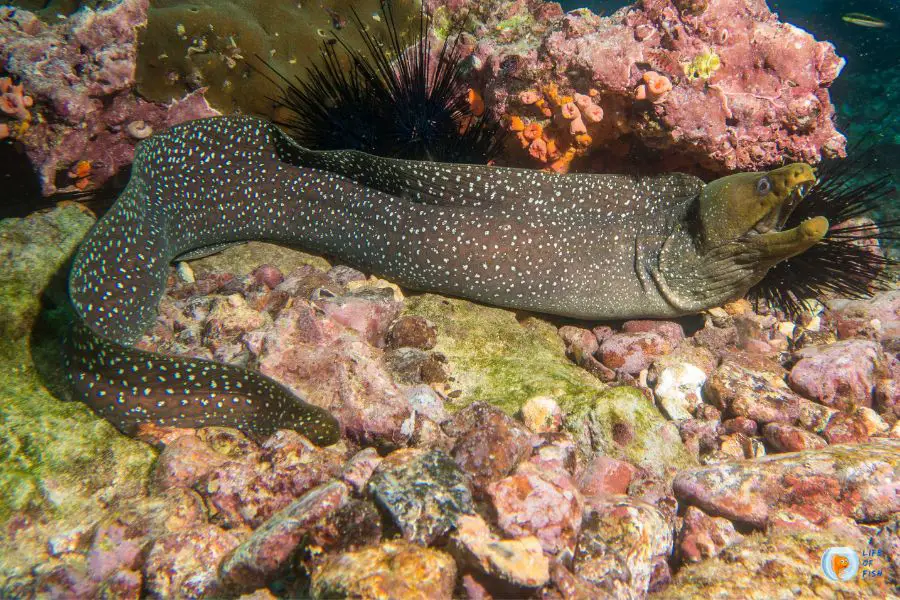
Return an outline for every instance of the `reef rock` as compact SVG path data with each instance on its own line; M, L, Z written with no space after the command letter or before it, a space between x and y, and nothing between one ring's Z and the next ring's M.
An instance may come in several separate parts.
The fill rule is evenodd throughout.
M642 151L642 167L656 171L701 171L720 174L736 170L760 170L787 160L816 162L824 156L842 156L846 139L835 130L828 88L845 65L830 43L817 41L807 31L779 21L763 0L711 0L707 1L643 0L602 18L585 8L563 13L558 4L457 1L448 9L439 2L430 3L439 18L467 17L474 39L466 38L473 55L467 81L480 92L488 109L505 118L510 130L508 153L511 162L563 171L611 172L624 168L623 157Z
M133 94L139 29L147 24L148 0L118 0L96 10L86 6L49 26L29 11L10 7L0 7L0 69L15 77L33 101L28 118L11 128L13 137L22 142L37 173L45 196L54 193L58 187L98 187L132 163L135 143L153 133L187 120L220 114L206 104L202 90L195 90L166 104L148 102Z

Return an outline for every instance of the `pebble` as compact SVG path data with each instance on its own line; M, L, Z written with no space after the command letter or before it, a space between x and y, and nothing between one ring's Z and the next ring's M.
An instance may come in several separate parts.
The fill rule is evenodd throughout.
M410 347L422 350L431 350L437 344L437 331L434 324L421 316L402 316L391 324L388 336L388 345L393 348Z
M450 457L438 450L424 450L412 448L395 451L384 459L376 468L368 483L368 489L377 503L390 515L406 540L423 545L430 545L444 536L456 526L456 522L461 515L475 512L470 481Z
M496 408L485 403L475 402L456 414L444 428L446 433L457 440L452 452L453 458L460 467L471 476L476 493L480 493L488 484L509 474L523 458L530 454L532 448L531 441L533 434L523 425Z
M160 598L190 597L195 598L217 595L220 591L217 576L217 567L222 558L240 543L240 537L213 525L207 525L193 529L165 535L156 539L150 549L143 569L146 590L150 595Z
M375 448L369 447L360 451L348 460L342 468L340 478L346 483L351 486L354 492L358 495L362 495L365 491L368 481L375 470L383 459L378 454Z
M393 598L450 599L453 595L457 571L456 565L452 557L444 552L415 545L402 540L391 540L375 546L329 556L312 574L310 590L313 598Z
M744 540L744 536L737 532L729 520L719 517L711 517L695 507L689 506L685 512L677 538L677 548L679 559L689 563L697 563L717 555L725 548L740 542Z
M606 338L600 345L599 354L601 362L607 367L615 371L637 376L641 371L648 368L656 357L672 352L674 345L662 335L649 331L633 333L618 333Z
M558 431L562 425L563 416L562 411L559 405L553 398L546 396L536 396L528 399L523 405L521 409L523 422L532 432L539 433Z
M636 467L627 462L601 455L593 457L586 465L578 480L578 488L585 497L600 497L617 494L626 494L630 484L637 471Z
M826 440L817 435L794 426L782 423L768 423L763 429L763 435L766 441L778 452L791 452L823 448L827 445Z
M342 482L330 482L312 490L274 515L258 528L225 558L219 569L221 582L232 592L250 591L266 585L287 562L301 543L318 523L326 520L350 500L350 488Z
M790 387L803 396L834 408L845 410L855 406L871 406L874 392L877 381L886 367L886 360L880 345L876 342L867 340L846 340L823 346L809 346L798 351L794 356L798 360L791 370L788 380Z
M452 540L455 552L460 558L461 563L478 569L486 574L521 588L537 588L546 584L550 577L549 571L550 563L543 551L540 541L535 537L529 535L508 540L503 540L492 534L488 525L478 514L460 518Z
M704 371L690 363L682 363L682 364L666 368L657 374L653 390L656 402L663 414L671 420L691 419L696 410L702 403L702 389L707 377Z
M725 357L717 370L710 376L703 388L704 399L726 413L751 419L761 425L772 422L797 424L818 433L827 421L824 417L835 411L801 397L789 388L785 381L787 373L777 362L762 356L746 353L737 353Z
M574 573L597 586L612 596L622 598L640 598L646 595L650 586L651 576L658 558L668 556L673 551L673 540L672 529L663 514L650 504L625 496L610 496L605 504L593 508L586 517L574 560Z
M200 490L210 504L217 512L216 521L224 525L257 527L275 513L288 505L307 491L331 479L339 474L343 461L341 454L330 449L318 448L294 431L280 430L264 442L257 452L253 452L244 460L231 460L213 469L205 479L205 485Z
M544 551L549 554L569 557L573 554L580 530L584 506L583 498L565 471L548 469L526 462L519 466L514 474L487 485L487 492L501 529L510 536L517 537L532 535L538 538Z

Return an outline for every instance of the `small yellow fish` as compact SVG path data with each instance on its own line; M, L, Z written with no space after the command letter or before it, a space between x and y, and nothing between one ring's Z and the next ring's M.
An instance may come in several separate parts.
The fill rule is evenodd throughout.
M860 26L872 28L884 28L888 27L888 23L882 19L861 13L852 12L846 14L841 17L843 21Z

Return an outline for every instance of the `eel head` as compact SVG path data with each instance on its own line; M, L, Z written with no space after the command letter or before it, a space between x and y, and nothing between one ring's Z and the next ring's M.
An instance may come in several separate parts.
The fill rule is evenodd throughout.
M728 246L740 250L765 267L803 252L823 238L828 230L828 221L823 217L816 217L805 220L795 228L782 231L784 225L793 210L816 181L812 167L803 163L794 163L763 173L740 173L718 179L706 185L699 196L700 235L699 244L703 254Z
M651 274L660 293L677 314L687 314L715 306L742 296L765 276L766 272L777 263L804 252L822 239L828 231L828 220L820 216L807 219L794 228L782 230L789 216L816 181L814 170L808 165L796 162L765 173L739 173L715 180L704 186L685 223L688 240L676 233L663 247L659 255L658 271Z

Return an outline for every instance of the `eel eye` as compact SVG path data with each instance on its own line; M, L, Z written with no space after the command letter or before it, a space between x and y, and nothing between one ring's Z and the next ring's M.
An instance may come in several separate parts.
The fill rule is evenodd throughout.
M763 177L757 182L756 189L756 193L761 196L766 195L771 192L772 186L771 182L768 177Z

